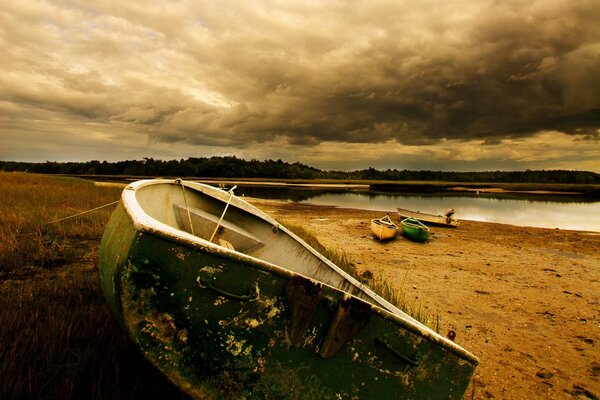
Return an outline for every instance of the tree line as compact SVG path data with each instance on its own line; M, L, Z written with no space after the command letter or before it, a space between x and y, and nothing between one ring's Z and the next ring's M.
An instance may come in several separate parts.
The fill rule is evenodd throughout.
M85 162L57 162L49 161L38 163L6 161L0 161L0 170L52 174L83 175L111 175L212 178L264 178L287 179L316 179L418 181L473 182L506 183L553 183L576 184L600 184L600 174L588 171L557 170L495 171L473 172L459 172L420 170L421 171L392 169L380 170L370 168L352 171L337 171L321 170L298 162L288 163L281 160L246 160L231 156L216 156L171 160L162 160L146 157L141 160L130 160L111 162L94 160Z

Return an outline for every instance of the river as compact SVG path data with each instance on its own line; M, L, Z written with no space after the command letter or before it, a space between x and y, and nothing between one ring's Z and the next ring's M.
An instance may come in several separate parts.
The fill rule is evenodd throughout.
M301 189L293 188L240 186L235 191L237 195L294 201L304 203L362 209L377 210L394 214L397 207L436 214L442 214L451 208L456 211L455 217L459 219L503 223L512 225L600 232L600 201L593 201L583 197L567 195L537 195L513 193L492 194L488 193L449 192L432 194L406 193L380 193L367 190Z

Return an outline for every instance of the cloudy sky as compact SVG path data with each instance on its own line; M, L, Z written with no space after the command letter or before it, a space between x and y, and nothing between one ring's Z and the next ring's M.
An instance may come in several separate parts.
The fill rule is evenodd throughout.
M0 14L0 159L22 161L67 161L139 159L144 156L166 159L221 155L303 162L324 169L390 168L458 170L521 169L582 169L600 172L600 2L596 0L318 1L226 1L2 0Z

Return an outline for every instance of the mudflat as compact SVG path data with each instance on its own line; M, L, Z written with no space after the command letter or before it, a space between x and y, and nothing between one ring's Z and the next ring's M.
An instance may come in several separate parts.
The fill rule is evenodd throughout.
M451 330L456 332L456 342L479 357L481 363L465 398L488 399L596 399L600 398L600 233L524 227L483 222L463 221L457 229L432 227L430 238L426 243L415 243L401 237L389 242L378 242L369 230L370 219L382 217L386 213L270 200L246 199L280 221L303 225L326 247L345 252L356 264L357 273L382 276L413 307L441 318L441 335Z

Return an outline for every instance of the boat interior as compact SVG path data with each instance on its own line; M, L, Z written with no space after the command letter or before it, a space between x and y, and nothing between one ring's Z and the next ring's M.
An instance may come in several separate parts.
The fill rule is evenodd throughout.
M384 217L379 219L373 219L372 222L373 223L377 225L384 226L390 229L398 229L397 225L393 223L393 222L388 215Z
M350 292L374 304L382 305L358 287L357 282L344 271L325 259L309 246L299 241L273 220L263 217L263 213L239 198L231 194L206 185L183 186L175 183L144 185L136 189L136 200L147 215L176 229L184 231L216 244L279 266L330 285Z

